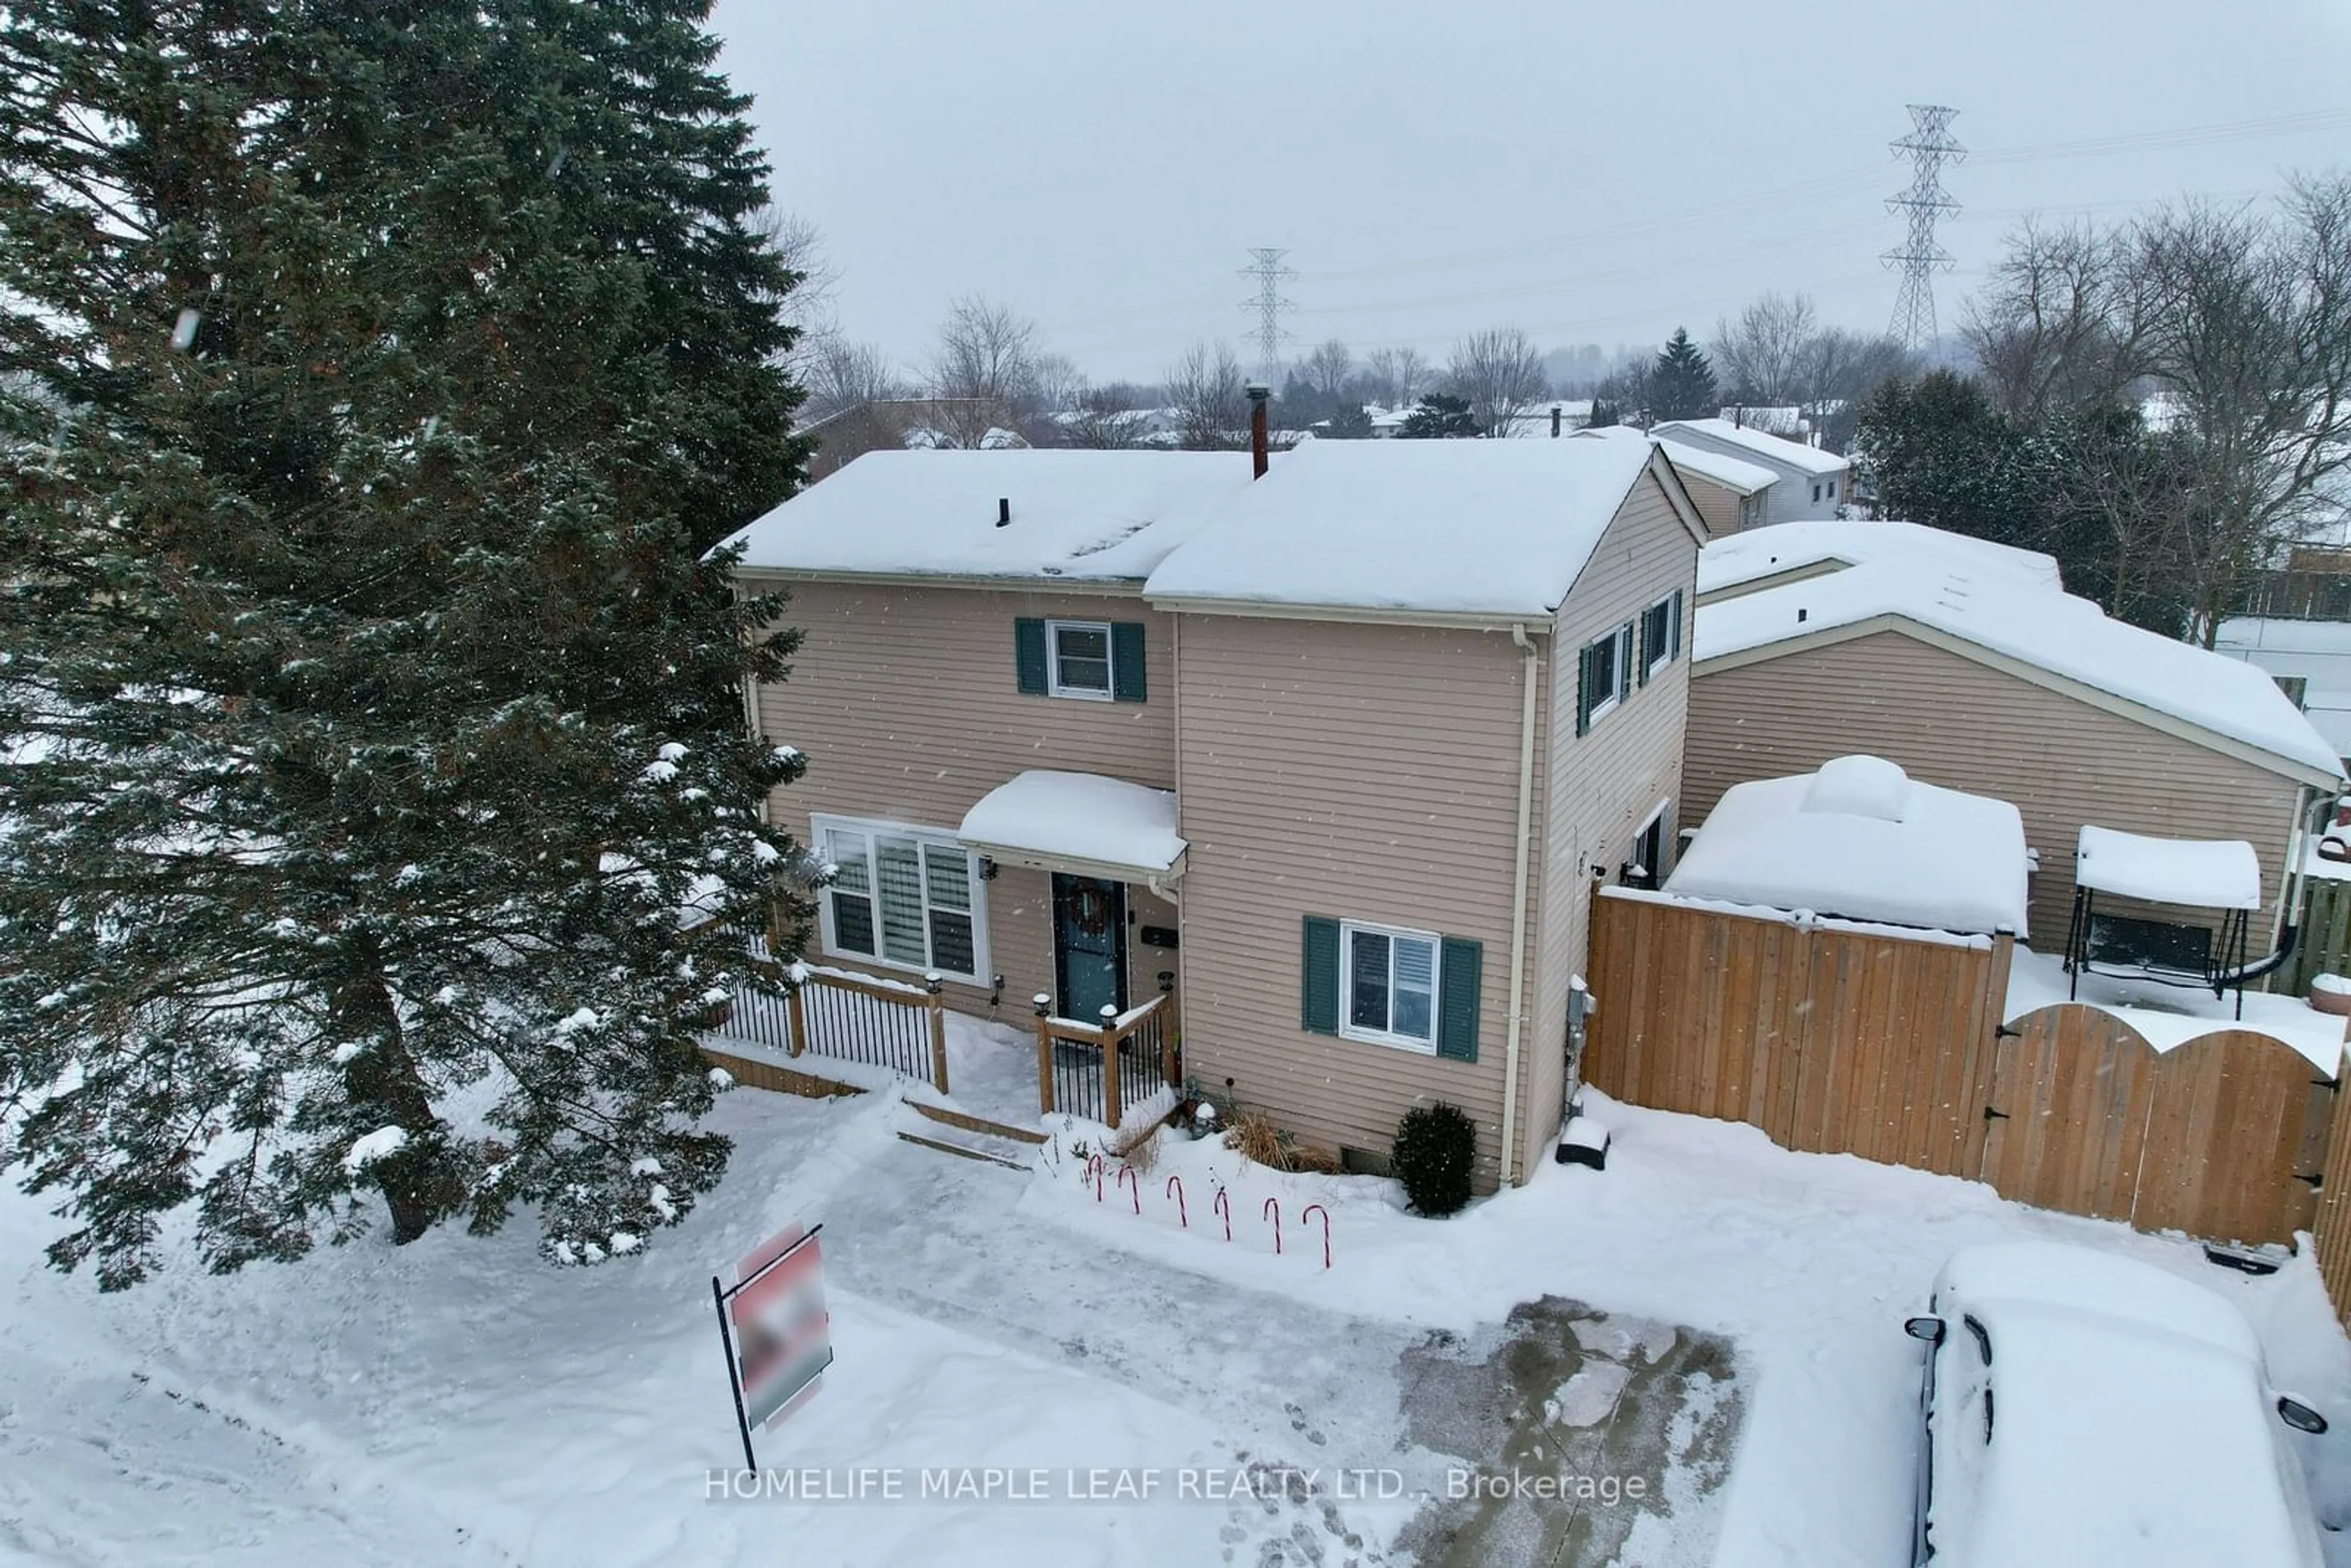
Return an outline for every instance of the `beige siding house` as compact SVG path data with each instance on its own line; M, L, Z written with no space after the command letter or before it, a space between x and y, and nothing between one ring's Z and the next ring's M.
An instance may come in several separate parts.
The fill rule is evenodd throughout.
M769 808L834 867L816 957L866 972L939 972L953 1007L1024 1022L1035 994L1069 1018L1142 998L1170 970L1179 977L1186 1075L1210 1097L1264 1113L1302 1142L1378 1163L1413 1103L1458 1103L1479 1124L1481 1186L1520 1178L1561 1124L1568 997L1595 878L1655 878L1672 845L1700 518L1675 469L1647 445L1548 442L1311 444L1255 481L1245 455L1054 452L880 454L856 461L747 529L738 573L747 590L785 586L804 640L789 679L750 698L764 737L808 753L810 772ZM1166 812L1160 836L1105 833L1091 811L1046 809L1073 789L1119 791L1110 814Z
M1835 557L1749 560L1738 572L1710 559L1702 565L1683 796L1694 823L1735 783L1802 773L1848 753L1886 757L1921 780L2015 804L2038 862L2028 910L2033 946L2062 950L2073 905L2074 842L2085 823L2168 838L2246 840L2260 858L2268 915L2254 922L2257 956L2284 916L2289 848L2311 802L2342 787L2330 748L2268 678L2223 657L2105 619L2095 607L2050 587L2034 557L2005 560L1975 541L1902 540L1868 531L1909 524L1789 524L1859 534Z

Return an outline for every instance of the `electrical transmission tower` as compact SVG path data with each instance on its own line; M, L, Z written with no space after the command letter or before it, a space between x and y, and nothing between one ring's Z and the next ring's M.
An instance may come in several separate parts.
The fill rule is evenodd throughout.
M1242 277L1256 279L1259 288L1256 298L1242 302L1242 308L1254 314L1257 323L1254 334L1259 345L1261 375L1270 383L1279 377L1282 345L1292 337L1280 325L1280 312L1294 308L1294 303L1280 295L1282 282L1297 276L1295 269L1283 265L1286 249L1251 247L1252 265L1239 272Z
M1942 168L1963 161L1966 150L1950 136L1949 126L1958 110L1948 106L1907 105L1914 123L1910 134L1891 143L1894 152L1909 156L1915 169L1910 187L1887 200L1888 212L1907 216L1907 244L1882 256L1886 266L1900 267L1902 278L1889 329L1890 335L1907 348L1924 349L1938 336L1932 278L1936 270L1949 270L1953 259L1935 240L1938 219L1959 209L1939 184Z

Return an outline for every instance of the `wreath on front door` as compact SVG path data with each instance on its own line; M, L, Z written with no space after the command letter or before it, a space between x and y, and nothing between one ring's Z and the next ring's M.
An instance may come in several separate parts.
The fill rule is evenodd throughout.
M1070 903L1071 920L1080 932L1091 936L1102 935L1110 926L1112 916L1112 904L1106 892L1099 886L1086 885L1073 889Z

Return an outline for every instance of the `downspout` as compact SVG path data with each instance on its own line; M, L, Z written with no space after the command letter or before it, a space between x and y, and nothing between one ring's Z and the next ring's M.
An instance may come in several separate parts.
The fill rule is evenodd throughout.
M1525 975L1530 841L1531 837L1531 801L1534 770L1539 653L1521 623L1511 624L1512 640L1522 654L1522 706L1517 820L1514 858L1503 1112L1499 1186L1510 1186L1517 1126L1517 1109Z

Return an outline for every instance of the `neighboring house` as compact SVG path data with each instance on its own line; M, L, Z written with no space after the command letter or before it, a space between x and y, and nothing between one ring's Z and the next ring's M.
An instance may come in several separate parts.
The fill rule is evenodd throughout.
M1851 498L1848 460L1818 447L1721 418L1662 422L1651 430L1651 435L1761 465L1780 476L1770 491L1762 521L1767 524L1837 517L1839 507Z
M2283 567L2262 573L2245 606L2247 613L2224 618L2216 630L2215 649L2263 668L2303 709L2342 757L2351 758L2351 551L2339 545L2300 543L2289 548Z
M1029 444L1018 432L1019 416L997 400L918 398L868 400L849 405L806 424L797 432L814 443L808 470L811 480L826 477L868 452L972 445L992 450Z
M1813 436L1813 423L1800 405L1729 405L1719 410L1718 418L1727 423L1757 430L1800 443L1809 444Z
M1674 465L1708 528L1710 540L1761 526L1772 486L1779 482L1778 473L1761 465L1679 441L1653 437L1634 427L1618 425L1578 433L1581 439L1644 442L1653 440Z
M789 588L786 622L806 632L789 681L752 695L763 735L808 752L810 770L770 808L841 872L823 898L820 956L854 968L943 972L954 1007L1024 1020L1032 992L1079 1019L1147 995L1163 969L1180 972L1186 1073L1209 1093L1263 1112L1301 1140L1375 1166L1410 1105L1437 1099L1462 1105L1480 1126L1479 1186L1520 1179L1561 1124L1569 981L1582 961L1594 878L1662 875L1673 840L1687 685L1684 631L1703 525L1669 464L1648 450L1593 443L1316 443L1278 458L1256 484L1247 455L1075 452L875 454L789 501L745 530L744 586Z
M2336 753L2270 680L2244 664L2106 618L2095 605L2054 589L2045 559L1904 524L1810 524L1802 549L1779 562L1764 549L1780 529L1709 545L1700 569L1683 809L1696 821L1735 783L1801 773L1844 754L1876 755L1946 786L2015 803L2039 861L2030 904L2032 939L2046 950L2061 946L2072 909L2074 846L2085 823L2163 837L2246 840L2261 860L2270 933L2282 916L2289 849L2312 804L2343 787Z
M1545 438L1581 432L1590 424L1594 401L1588 399L1548 399L1539 402L1531 409L1505 422L1499 434L1510 438Z

